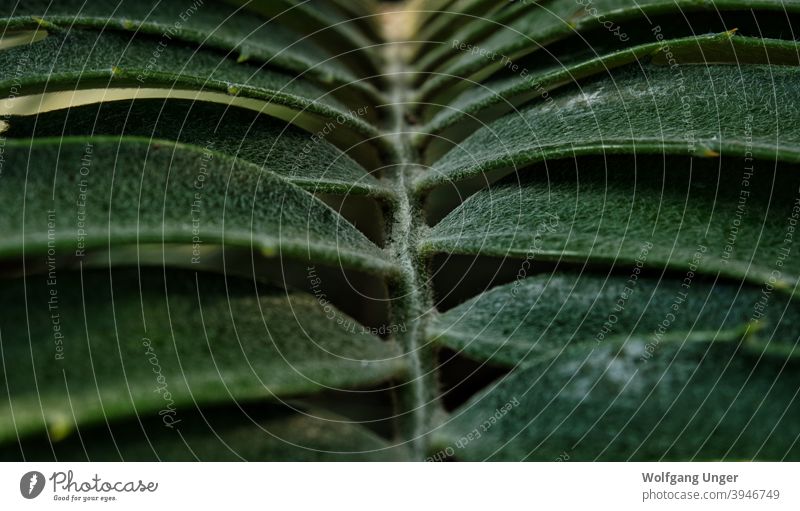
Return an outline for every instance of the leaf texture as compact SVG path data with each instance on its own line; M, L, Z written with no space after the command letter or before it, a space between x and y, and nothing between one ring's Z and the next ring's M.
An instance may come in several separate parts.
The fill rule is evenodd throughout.
M552 65L548 65L534 71L493 80L469 89L451 102L431 119L427 126L428 133L438 133L446 128L469 122L472 116L477 116L482 122L488 119L480 114L490 109L490 119L499 117L498 112L507 112L528 101L546 101L552 91L560 87L567 86L594 75L602 75L613 69L632 63L643 65L650 63L670 66L676 64L706 64L728 63L737 65L760 63L767 61L774 65L796 65L800 63L798 45L787 41L746 37L733 37L728 32L645 44L596 57L597 48L579 52L570 57L559 56Z
M71 91L58 98L63 102L75 102L80 90L93 89L93 103L114 97L103 89L111 88L122 89L129 98L146 98L147 89L160 89L161 97L185 97L201 100L205 98L225 104L237 103L260 112L265 112L312 129L330 119L338 119L339 131L350 131L370 136L378 134L375 128L323 89L290 75L266 69L233 62L212 54L177 45L162 47L112 32L97 33L73 30L55 33L32 45L13 48L0 52L0 68L7 72L0 86L11 97L5 102L3 113L14 114L13 104L19 103L23 96L48 92ZM28 106L35 113L55 108L45 103L35 102ZM316 116L324 120L304 125L303 114Z
M518 183L508 183L476 193L434 227L420 246L424 253L439 252L506 257L524 260L529 267L545 261L578 263L587 267L612 266L624 272L640 257L644 246L651 245L646 260L648 268L668 269L680 278L693 266L695 272L739 280L745 279L758 284L769 281L778 291L793 294L800 274L797 260L790 255L795 249L795 226L800 214L796 167L774 169L774 164L756 164L751 169L750 162L734 161L699 163L691 159L663 160L625 158L621 159L569 161L540 170L531 180Z
M534 3L520 2L502 11L497 22L476 21L463 33L455 35L448 45L442 45L439 51L453 56L439 68L435 77L426 81L419 91L420 97L426 97L441 89L458 78L480 80L503 68L507 60L518 61L524 57L572 36L589 31L605 31L622 42L635 40L625 31L631 28L655 30L662 27L649 20L648 16L672 16L671 21L662 30L697 34L709 31L725 31L738 28L734 26L718 27L692 26L692 20L684 16L689 13L706 13L720 21L725 20L721 13L729 11L751 14L757 11L775 12L779 15L796 14L800 9L798 1L761 0L754 2L739 0L727 0L711 2L698 2L694 0L649 0L633 3L623 0L595 0L577 3L573 0L553 0ZM460 51L452 46L453 40L471 45L479 51ZM759 30L752 35L763 36ZM641 19L638 23L630 23L636 19Z
M510 114L479 130L436 162L431 171L419 177L415 186L424 189L501 168L517 168L546 160L592 154L670 154L706 157L753 157L767 160L798 161L797 143L800 139L794 123L800 112L796 91L800 68L792 66L722 66L710 65L673 68L656 66L622 68L609 77L599 77L577 89L567 90L553 96L552 101L534 104L517 114Z
M592 349L606 343L621 346L627 343L645 343L645 353L652 357L660 343L711 342L737 342L744 339L743 348L758 355L765 351L780 356L792 353L799 334L797 308L785 297L773 294L771 289L700 280L694 276L684 279L646 277L643 271L650 247L644 245L637 261L626 276L560 273L533 276L493 288L437 317L430 327L429 335L434 341L479 361L515 367L557 357L573 349Z
M312 135L283 122L248 110L228 107L212 103L185 101L139 100L130 101L106 102L26 116L13 116L8 119L4 136L11 138L56 137L66 136L70 137L108 135L131 136L170 141L200 147L213 143L213 151L257 165L263 169L279 175L311 192L350 195L365 195L396 201L394 192L386 185L379 181L346 154L325 140L324 136Z
M622 347L605 343L592 350L571 350L558 357L528 366L515 371L472 399L437 433L436 444L453 450L456 460L555 460L566 456L575 461L610 460L727 460L796 458L798 446L792 441L800 432L800 407L796 398L799 388L794 374L795 366L784 359L760 358L737 351L737 343L662 343L656 355L647 359L644 343L632 341Z
M8 209L0 222L0 258L46 255L53 246L61 254L82 254L92 249L147 244L181 243L194 247L219 244L256 250L268 255L306 261L310 260L367 271L379 275L396 274L396 267L383 252L337 213L311 195L272 173L262 171L260 167L213 152L213 143L203 148L147 139L105 137L78 138L9 141L6 145L2 192Z
M344 314L334 310L333 316L313 297L213 275L187 271L121 270L72 273L51 269L45 274L4 283L0 296L3 302L2 333L3 393L15 397L3 405L0 436L4 441L46 430L54 441L68 436L77 426L124 418L160 417L165 426L181 418L182 410L210 404L261 399L273 400L332 389L374 385L404 372L405 362L396 346L378 339Z
M308 75L321 83L334 84L350 83L356 78L345 66L339 65L321 48L290 30L278 19L271 22L223 3L198 0L163 0L154 3L125 0L117 2L84 2L80 0L64 0L57 2L38 0L22 2L6 0L1 11L7 16L3 23L7 29L32 28L39 26L48 30L55 28L69 29L85 28L134 32L160 38L149 43L151 53L160 43L169 47L173 40L197 45L226 52L236 59L257 61L281 68L288 72Z

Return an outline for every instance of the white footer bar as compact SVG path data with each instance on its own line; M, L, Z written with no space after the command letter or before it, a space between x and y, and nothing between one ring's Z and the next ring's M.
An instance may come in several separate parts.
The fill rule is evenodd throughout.
M331 463L325 464L295 463L215 464L181 463L0 463L0 509L74 509L97 508L118 510L165 509L169 506L230 506L289 509L400 511L428 509L489 510L547 509L556 506L626 509L800 509L800 465L793 463L535 463L521 464L497 463L474 464L444 463Z

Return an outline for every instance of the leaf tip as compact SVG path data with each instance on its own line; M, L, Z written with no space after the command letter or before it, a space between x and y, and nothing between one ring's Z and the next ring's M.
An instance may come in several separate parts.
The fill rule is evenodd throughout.
M57 442L64 439L70 435L73 429L73 425L71 421L68 420L66 416L60 415L52 417L47 429L52 440Z
M720 156L719 152L709 147L700 147L698 151L695 154L696 156L706 158L715 158Z

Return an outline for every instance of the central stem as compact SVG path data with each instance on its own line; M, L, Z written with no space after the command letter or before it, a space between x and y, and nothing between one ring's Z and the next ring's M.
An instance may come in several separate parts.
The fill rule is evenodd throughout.
M386 56L387 69L385 77L390 84L387 108L390 112L386 135L394 149L394 160L392 166L382 179L391 184L397 193L399 199L393 210L388 248L395 260L402 266L403 276L397 286L393 298L393 310L396 320L407 328L396 338L408 355L411 367L410 382L404 386L401 396L402 411L408 418L408 437L414 458L421 459L426 455L428 441L426 436L432 426L432 416L439 410L438 391L435 370L435 349L426 342L425 327L432 305L432 293L428 283L426 263L419 257L416 247L421 232L427 228L419 199L411 190L412 179L423 170L417 163L417 154L412 142L412 128L407 121L409 91L408 86L409 76L402 53L402 43L397 42L386 46Z

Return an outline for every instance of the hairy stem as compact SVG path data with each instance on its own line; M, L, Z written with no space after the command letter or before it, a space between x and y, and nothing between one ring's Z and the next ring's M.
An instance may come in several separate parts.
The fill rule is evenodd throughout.
M415 459L423 459L427 450L427 435L432 424L432 417L440 408L438 400L438 384L435 373L435 349L426 343L425 327L428 316L432 309L432 293L429 287L426 263L418 254L416 248L421 232L427 228L421 206L410 185L414 176L423 171L417 161L417 155L412 143L412 128L407 121L409 91L407 83L410 75L406 68L402 52L402 43L397 42L386 46L385 61L388 65L384 75L389 85L389 102L386 106L390 113L387 120L386 135L393 147L394 159L387 167L383 179L391 184L399 196L399 201L392 211L391 226L388 248L393 257L401 265L403 275L395 290L393 298L393 314L396 321L406 327L397 339L408 355L411 367L410 382L404 387L401 402L408 419L407 436Z

